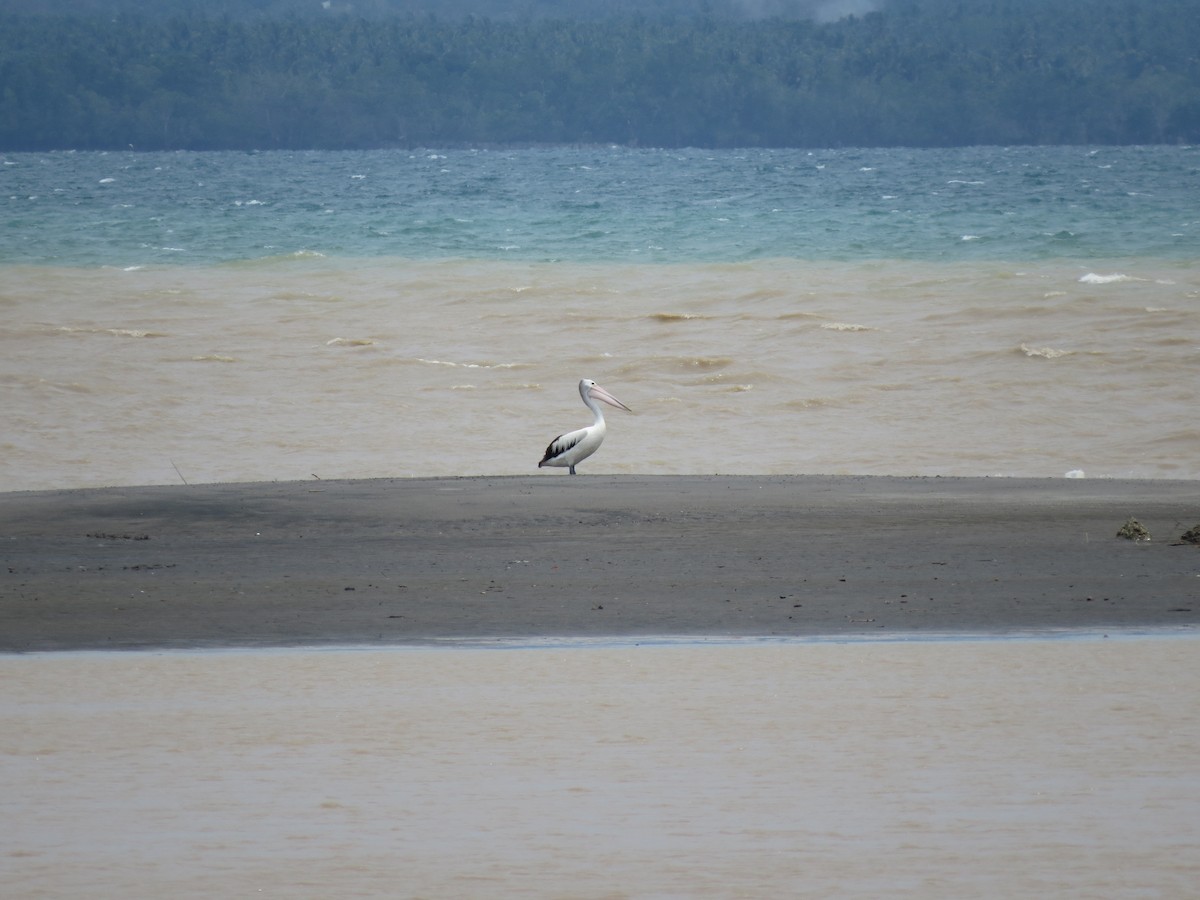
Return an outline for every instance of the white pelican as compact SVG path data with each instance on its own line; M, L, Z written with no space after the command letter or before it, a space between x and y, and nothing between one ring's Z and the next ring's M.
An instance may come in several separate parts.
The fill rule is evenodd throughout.
M631 411L628 407L591 379L584 378L579 383L579 391L584 403L592 410L594 417L593 425L558 436L549 445L542 460L538 464L539 468L545 466L568 467L571 475L576 475L576 465L594 453L600 446L606 434L606 423L602 412L596 401L600 400L620 409Z

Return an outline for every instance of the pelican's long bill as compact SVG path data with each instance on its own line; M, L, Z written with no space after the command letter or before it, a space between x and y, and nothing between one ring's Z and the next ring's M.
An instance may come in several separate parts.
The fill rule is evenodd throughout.
M602 387L597 384L593 384L588 390L588 395L615 407L623 410L633 412L627 406Z

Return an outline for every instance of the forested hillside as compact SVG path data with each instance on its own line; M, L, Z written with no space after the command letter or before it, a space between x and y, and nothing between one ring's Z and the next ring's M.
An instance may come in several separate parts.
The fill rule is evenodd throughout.
M812 15L748 19L711 11L752 8L731 3L682 16L670 2L646 8L661 14L593 16L439 16L392 9L382 0L361 12L334 2L320 13L282 14L235 15L181 0L150 15L99 0L74 0L71 14L0 13L0 149L99 148L361 148L387 146L524 143L609 143L663 146L935 146L973 144L1150 143L1200 141L1200 21L1194 0L891 0L869 13L832 18L828 2L797 6Z

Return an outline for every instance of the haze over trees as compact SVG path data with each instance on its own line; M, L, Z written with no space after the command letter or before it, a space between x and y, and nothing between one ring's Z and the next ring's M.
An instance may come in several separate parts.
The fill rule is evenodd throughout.
M160 0L8 0L0 17L0 150L342 148L471 144L605 143L651 146L938 146L980 144L1112 144L1200 142L1200 20L1193 0L612 0L606 4L573 0L327 0Z

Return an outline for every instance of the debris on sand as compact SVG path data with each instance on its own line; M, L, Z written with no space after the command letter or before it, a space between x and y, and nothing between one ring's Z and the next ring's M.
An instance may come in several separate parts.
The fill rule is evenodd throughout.
M1180 537L1181 542L1200 545L1200 524L1197 524Z
M1134 518L1130 518L1118 531L1116 537L1138 542L1143 541L1149 542L1151 538L1149 531Z

